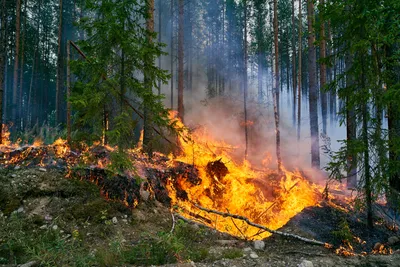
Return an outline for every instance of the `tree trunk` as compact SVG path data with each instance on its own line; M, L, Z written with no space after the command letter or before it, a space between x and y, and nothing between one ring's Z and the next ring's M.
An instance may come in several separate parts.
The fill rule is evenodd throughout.
M389 203L391 206L399 211L400 207L399 205L400 201L400 171L398 167L397 167L400 162L400 154L397 149L396 146L400 137L400 108L399 103L393 101L389 104L388 111L388 122L389 144L389 160L394 167L391 168L389 180L390 191L388 195ZM388 62L391 79L389 81L387 85L389 90L393 90L394 86L399 83L399 77L395 74L400 72L400 67L396 66L394 56L396 49L395 45L391 45L394 47L387 47L387 57L389 58Z
M69 100L71 93L71 79L70 64L71 56L70 47L71 45L69 40L67 43L67 140L68 144L71 144L71 107L70 98Z
M313 0L307 0L307 4L308 10L307 14L308 22L308 63L309 85L309 104L310 120L311 142L311 159L312 167L318 169L320 168L319 138L318 121L318 108L317 104L318 100L317 81L316 68L316 54L314 42L315 42L314 21L314 5Z
M37 37L34 50L33 63L32 67L30 84L29 88L28 97L28 103L26 109L27 119L27 123L26 125L28 129L32 126L33 114L32 102L33 98L33 87L35 80L36 73L35 72L37 68L38 62L39 47L40 37L40 18L39 14L41 14L41 6L42 2L43 1L39 0L38 7L36 26L37 34L36 38Z
M292 22L292 78L293 98L293 128L295 127L296 123L296 93L297 85L296 80L297 82L296 73L296 47L295 42L296 44L295 31L295 0L292 0L292 14L291 18Z
M327 134L327 93L323 91L326 84L327 79L326 68L326 64L322 62L320 64L320 87L321 101L322 117L323 131L322 129L323 134ZM322 13L321 11L319 16L320 22L320 40L321 38L320 45L320 60L323 60L326 56L326 49L325 28L325 22ZM325 0L320 0L320 5L323 9L325 5Z
M279 117L279 78L280 80L279 71L279 54L278 29L278 25L277 0L274 0L274 19L273 23L274 31L274 36L275 58L275 62L274 85L273 94L274 110L276 138L276 150L278 170L280 173L282 164L281 161L280 140Z
M161 32L162 26L161 28L162 18L162 8L161 10L162 2L164 0L159 0L158 7L158 41L160 44L162 40L161 37ZM162 94L161 93L161 79L159 79L158 84L158 95ZM160 70L161 68L161 54L158 59L158 66Z
M4 65L5 67L6 41L6 0L2 0L2 5L0 34L0 88L0 144L4 143L3 142L3 102L5 74Z
M183 95L184 87L184 24L184 0L179 0L179 23L178 28L179 26L178 33L178 116L181 120L183 123L184 119L184 105L183 101L184 101Z
M348 98L346 98L346 124L347 142L351 143L355 141L357 137L357 133L356 132L357 128L354 107L351 107ZM347 165L348 169L347 176L347 188L355 190L357 187L357 157L356 153L349 153L347 156ZM352 64L352 58L350 52L347 52L345 57L346 73L346 87L350 87L354 85L354 81L351 75L347 73L350 71Z
M24 78L24 61L25 57L24 53L25 49L25 40L27 25L27 8L28 0L26 0L24 6L24 21L23 25L24 25L22 34L21 53L21 61L20 74L19 91L18 112L18 118L19 116L18 127L20 129L22 129L24 125L24 117L22 113L23 98Z
M297 87L298 85L297 98L298 103L297 106L298 111L297 114L297 138L298 142L300 140L301 126L301 111L302 85L302 5L301 0L299 0L299 33L298 44L299 48L298 69L298 80Z
M56 91L56 125L62 122L61 105L62 83L63 85L62 74L63 70L62 61L63 61L62 56L62 49L63 27L63 0L59 0L59 15L58 36L58 40L57 61L57 70Z
M146 153L151 157L153 150L152 141L153 137L152 122L152 115L149 110L149 104L144 98L144 110L143 119L144 123L143 130L143 147ZM148 16L146 22L147 32L148 30L147 38L147 42L151 45L153 41L152 38L152 34L154 31L154 16L153 12L154 8L154 0L147 0ZM149 74L145 72L144 75L144 80L148 93L152 93L152 83L150 79ZM147 66L147 71L153 63L148 57L145 63Z
M243 90L244 104L244 120L245 140L245 159L247 159L248 153L248 135L247 114L247 109L248 83L247 78L248 80L247 73L248 53L247 48L248 44L247 43L247 0L244 0L244 36L243 40L244 48L244 53L243 80L244 86Z
M171 20L171 39L170 48L171 50L170 55L171 53L170 62L170 67L171 77L170 82L171 88L170 86L171 94L170 98L171 104L171 109L173 109L174 97L174 11L173 13L174 5L174 0L171 0L170 12Z
M15 47L14 68L13 85L12 106L12 120L15 124L16 122L17 118L16 114L17 112L17 108L18 86L18 74L19 66L20 44L20 27L21 23L20 19L21 11L21 0L17 0L16 3L16 22L15 26L16 28L15 43Z

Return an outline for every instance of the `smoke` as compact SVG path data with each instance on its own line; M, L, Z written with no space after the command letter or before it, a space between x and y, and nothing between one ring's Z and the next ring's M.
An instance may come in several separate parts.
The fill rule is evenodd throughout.
M242 84L242 74L235 69L231 69L232 65L240 66L243 52L242 42L232 43L224 42L221 49L221 43L209 41L211 28L204 19L205 14L204 7L200 5L192 8L204 11L191 13L192 21L197 21L196 27L193 28L193 37L196 41L191 48L193 84L190 89L185 82L184 100L185 112L185 123L188 127L205 131L213 140L222 141L235 147L231 153L237 162L243 161L245 148L243 93L240 89ZM276 155L276 138L271 89L272 85L272 69L263 70L263 87L264 94L262 104L258 100L257 61L250 51L248 74L249 79L248 86L248 137L249 141L248 154L248 159L255 168L267 167L273 169L277 168ZM297 106L296 110L296 123L293 122L293 93L287 90L284 82L280 95L280 117L281 153L284 167L288 169L298 169L309 172L314 181L327 176L322 170L330 160L321 150L321 172L311 170L311 143L308 100L308 95L303 95L302 99L300 140L297 140ZM168 45L163 51L170 53L171 49L171 30L174 37L174 58L169 55L162 57L162 69L170 69L171 59L174 67L174 82L173 93L174 109L177 105L176 45L177 37L177 16L175 8L172 19L170 15L170 7L166 4L162 9L162 41ZM233 81L232 91L226 83L224 96L209 98L207 92L209 85L206 69L211 66L218 66L213 70L227 81ZM328 118L327 131L326 135L331 141L330 147L334 151L340 147L338 140L345 139L345 128L340 126L337 120ZM164 105L171 108L171 89L170 84L163 85L161 91L165 96ZM322 132L322 113L320 108L319 113L319 128ZM272 51L267 51L265 57L269 62ZM187 39L185 39L185 57L188 48ZM233 63L232 58L227 58L233 55L238 62ZM185 23L185 35L187 32L189 23ZM185 72L189 61L185 58ZM216 2L213 10L219 10ZM171 19L174 20L174 28L171 27ZM325 145L320 137L320 146ZM214 4L209 2L209 8ZM227 23L230 18L225 18Z

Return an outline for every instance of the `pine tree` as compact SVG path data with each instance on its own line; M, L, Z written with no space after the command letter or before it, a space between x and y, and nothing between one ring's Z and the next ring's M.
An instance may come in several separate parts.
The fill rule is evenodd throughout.
M307 0L307 4L308 32L308 65L309 87L309 105L310 119L311 141L311 157L312 167L319 169L320 167L319 137L318 122L318 92L317 85L316 62L315 40L314 23L314 5L313 0Z

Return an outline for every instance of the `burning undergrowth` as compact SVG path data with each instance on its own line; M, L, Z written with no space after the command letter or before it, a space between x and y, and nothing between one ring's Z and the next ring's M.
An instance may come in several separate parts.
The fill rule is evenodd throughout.
M112 147L95 144L90 147L82 145L72 150L65 140L59 139L54 144L46 145L36 142L32 145L20 145L9 142L0 147L0 165L9 168L36 166L59 169L66 172L68 177L73 177L92 182L98 186L103 197L111 201L120 202L130 208L135 208L140 202L155 199L169 207L182 216L223 232L248 240L263 239L271 235L270 231L266 231L250 225L241 219L206 212L210 210L241 216L256 224L264 226L272 230L280 229L290 221L298 226L312 238L331 243L341 248L336 252L343 255L351 255L357 252L368 251L364 245L354 245L354 239L348 242L335 236L334 231L340 231L334 227L340 225L340 221L331 219L330 211L338 210L331 205L321 204L323 188L310 182L301 171L290 171L283 168L282 172L266 168L255 170L248 161L239 162L230 155L235 148L229 144L214 141L205 131L199 130L191 133L177 120L177 126L185 129L179 137L180 152L178 156L171 155L168 157L155 152L151 158L137 149L128 150L127 155L134 168L117 172L110 167L112 155L117 149ZM386 238L387 233L378 231L376 237L365 236L364 232L351 231L352 236L361 240L369 240L368 247L373 242ZM389 253L387 246L383 245L373 251L380 253ZM350 229L361 229L361 225L351 224ZM314 234L312 229L319 229Z

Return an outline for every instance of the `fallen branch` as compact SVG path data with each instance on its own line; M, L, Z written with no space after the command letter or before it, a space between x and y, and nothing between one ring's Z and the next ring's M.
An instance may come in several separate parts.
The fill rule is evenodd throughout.
M270 229L262 225L251 222L249 219L243 216L218 211L205 208L199 205L194 203L194 206L201 210L211 213L217 214L224 217L229 217L245 221L248 224L257 228L262 229L270 233L280 235L286 237L290 237L311 244L316 245L320 245L328 248L332 248L333 247L331 244L307 238L297 235L283 232L275 230Z
M175 226L175 217L173 213L171 211L172 221L172 226L170 232L172 234L174 230Z

